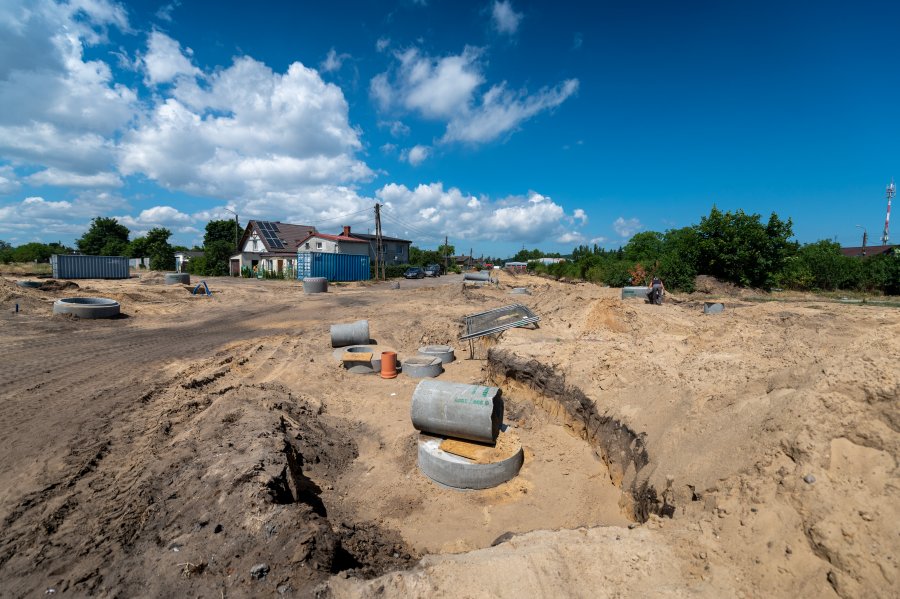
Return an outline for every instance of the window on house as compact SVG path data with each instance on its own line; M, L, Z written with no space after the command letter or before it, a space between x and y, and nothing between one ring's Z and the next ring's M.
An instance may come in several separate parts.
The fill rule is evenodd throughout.
M253 251L257 251L258 248L256 239L253 239L252 242L252 249Z
M324 244L320 241L318 242L316 242L316 248L318 249L322 249L323 245Z
M310 244L311 243L307 242L305 244L305 249L309 250L310 248Z

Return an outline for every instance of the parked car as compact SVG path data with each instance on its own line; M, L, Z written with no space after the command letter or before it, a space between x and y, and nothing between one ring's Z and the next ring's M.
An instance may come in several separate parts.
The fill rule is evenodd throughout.
M424 270L426 276L437 277L441 275L441 267L436 264L430 264L425 267Z
M404 276L405 278L410 279L425 278L426 274L424 269L420 267L410 267L405 271Z

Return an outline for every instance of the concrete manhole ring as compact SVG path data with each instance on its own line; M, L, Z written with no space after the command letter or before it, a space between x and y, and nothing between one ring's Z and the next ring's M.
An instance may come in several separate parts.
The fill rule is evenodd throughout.
M423 355L418 355L403 360L401 367L401 371L406 375L413 378L417 378L436 377L443 372L442 362L440 358Z
M514 478L518 473L524 461L524 452L521 446L510 456L498 461L487 463L477 463L472 460L442 450L440 446L444 439L423 434L419 436L418 449L418 466L425 475L436 483L456 489L485 489L497 486Z
M328 291L328 280L324 277L304 277L302 280L303 289L305 294L320 293L324 293Z
M354 345L333 350L333 356L338 362L343 364L345 369L349 372L356 374L364 374L379 373L381 370L381 355L382 349L369 345ZM358 353L367 353L371 352L373 355L371 362L367 364L365 363L356 362L351 365L344 364L342 359L345 352Z
M16 285L23 288L38 289L42 287L42 282L38 281L31 281L23 280L18 282L17 280Z
M719 302L705 302L703 310L703 314L713 314L722 313L725 308L724 304Z
M454 351L452 347L445 345L427 345L419 348L418 353L422 355L441 359L442 364L451 363L455 358Z
M71 314L80 318L93 319L108 318L112 318L120 315L120 304L114 300L105 298L77 297L72 298L62 298L53 303L53 314Z

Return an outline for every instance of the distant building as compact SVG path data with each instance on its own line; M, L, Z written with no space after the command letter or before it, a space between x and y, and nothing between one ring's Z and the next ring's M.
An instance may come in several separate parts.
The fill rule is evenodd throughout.
M177 273L185 272L185 265L192 260L190 259L204 256L205 252L201 251L180 251L174 253L175 259L175 268Z
M247 225L238 245L240 251L230 258L230 275L235 276L240 275L242 268L249 268L255 271L262 270L278 273L287 271L296 272L297 248L299 243L317 230L313 226L289 224L279 222L251 220Z
M877 245L879 246L851 247L841 248L841 253L846 256L855 257L868 257L880 255L889 255L900 256L900 245Z
M302 252L313 252L358 255L366 255L369 253L367 241L349 235L350 227L345 227L343 235L333 235L315 232L311 232L303 239L298 243L297 251Z
M525 272L527 269L527 262L507 261L504 266L504 268L512 272Z
M530 262L537 262L546 265L556 264L558 263L565 262L565 258L555 258L546 257L540 258L534 260L530 260Z
M473 256L461 255L451 257L452 263L461 268L465 269L470 268L474 266L475 262Z
M409 251L412 241L386 236L382 236L384 247L384 255L386 264L409 264ZM375 235L352 232L350 226L344 226L342 235L356 238L367 242L370 259L374 263L376 259L376 237Z

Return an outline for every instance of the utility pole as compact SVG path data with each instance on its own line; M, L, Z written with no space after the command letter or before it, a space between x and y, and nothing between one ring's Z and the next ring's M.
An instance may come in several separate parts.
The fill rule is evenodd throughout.
M375 212L376 238L376 280L384 280L386 279L383 261L383 256L384 252L383 247L383 240L380 210L380 204L376 203L374 208Z
M234 215L235 219L235 247L236 251L239 243L239 227L238 212L234 211L224 207L224 210Z

